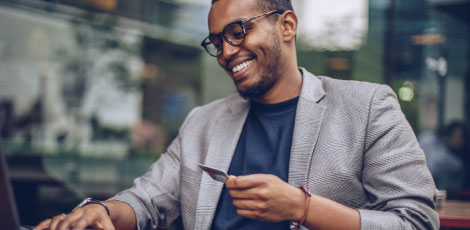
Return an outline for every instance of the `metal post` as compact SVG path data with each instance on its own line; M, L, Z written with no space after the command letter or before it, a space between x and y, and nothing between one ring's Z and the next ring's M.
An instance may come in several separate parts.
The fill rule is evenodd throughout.
M385 44L385 49L384 60L385 64L384 77L384 83L391 86L394 72L394 54L393 56L394 48L395 23L396 0L390 0L390 6L386 14L386 21Z

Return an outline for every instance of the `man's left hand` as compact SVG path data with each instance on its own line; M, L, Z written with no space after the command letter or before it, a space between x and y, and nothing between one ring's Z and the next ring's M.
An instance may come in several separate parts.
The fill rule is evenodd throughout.
M274 175L262 174L252 174L254 175L240 176L236 177L232 176L227 180L226 185L233 200L233 204L237 209L237 214L244 217L254 219L273 222L277 222L286 220L299 221L304 213L305 203L305 195L301 190L290 185Z

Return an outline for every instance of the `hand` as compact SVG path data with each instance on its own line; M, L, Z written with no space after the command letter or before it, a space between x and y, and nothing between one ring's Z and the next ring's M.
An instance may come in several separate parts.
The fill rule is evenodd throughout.
M50 219L47 219L43 221L34 228L36 230L57 230L80 229L84 229L90 226L100 230L115 230L110 218L107 213L105 209L101 206L96 204L90 204L78 209L67 215L64 214L56 216Z
M237 210L238 215L248 218L266 221L277 222L286 220L299 221L302 217L305 205L305 195L300 189L296 188L273 175L261 174L255 174L244 176L230 176L226 183L226 187L229 189L229 193L233 199L233 203Z

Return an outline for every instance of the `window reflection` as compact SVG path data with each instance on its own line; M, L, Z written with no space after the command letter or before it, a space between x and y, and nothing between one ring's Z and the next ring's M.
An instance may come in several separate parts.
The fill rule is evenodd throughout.
M117 1L14 1L0 0L0 134L10 167L12 180L23 224L36 224L40 220L71 209L78 201L87 196L104 199L131 185L134 178L144 173L148 167L165 149L178 132L178 128L189 111L194 107L235 92L233 84L216 62L199 47L199 41L207 35L206 19L210 4L206 1L165 1L161 0ZM318 75L327 75L335 78L368 81L388 84L395 90L404 112L422 145L438 188L448 190L450 199L470 199L470 155L469 151L470 83L470 30L467 1L454 1L446 4L439 0L420 1L391 0L347 1L344 12L356 12L361 15L346 15L335 21L329 21L311 37L316 24L308 22L312 19L308 6L324 12L321 7L328 7L324 1L295 0L294 5L304 26L299 33L297 42L299 65ZM457 123L463 131L454 133L447 129ZM453 169L443 176L437 170L446 168ZM354 24L354 31L345 26L344 21Z

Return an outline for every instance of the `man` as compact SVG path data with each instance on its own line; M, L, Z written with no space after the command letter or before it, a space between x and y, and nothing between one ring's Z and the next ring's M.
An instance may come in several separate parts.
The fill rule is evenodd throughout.
M61 215L42 222L36 229L57 229L80 228L90 225L106 229L149 229L170 227L180 215L185 229L286 229L300 224L302 229L438 229L438 217L434 209L433 197L435 188L422 152L411 129L399 107L395 96L389 87L375 84L336 80L326 77L317 77L297 66L295 43L297 19L289 0L214 0L209 15L210 36L201 43L233 80L239 93L195 109L190 113L181 127L178 136L160 158L145 175L136 179L133 187L102 203L86 205L67 215ZM198 163L221 169L231 174L225 185L212 179L198 168Z
M465 154L466 142L467 138L466 131L466 125L460 122L454 121L444 127L442 131L435 133L427 131L418 135L418 141L424 152L427 160L427 165L434 179L436 187L440 190L446 190L447 194L447 198L452 199L458 198L458 190L462 188L464 179L464 162L462 158Z

